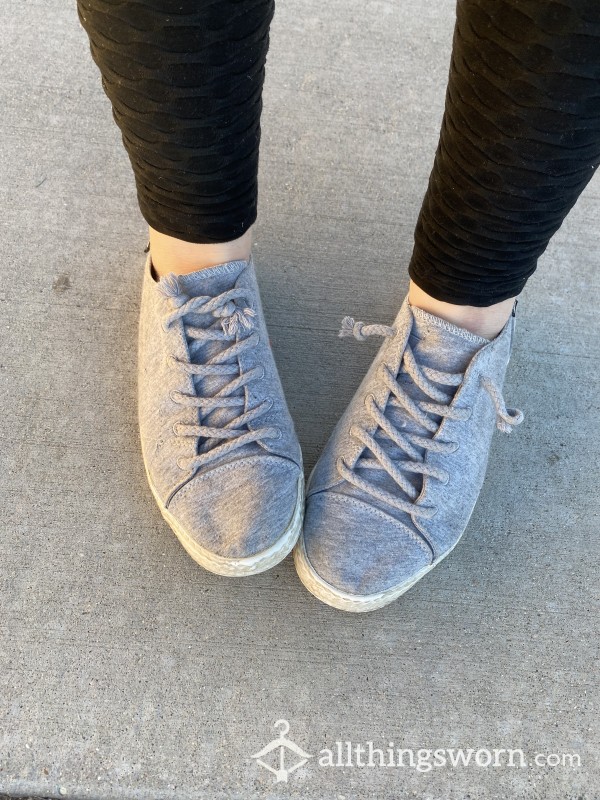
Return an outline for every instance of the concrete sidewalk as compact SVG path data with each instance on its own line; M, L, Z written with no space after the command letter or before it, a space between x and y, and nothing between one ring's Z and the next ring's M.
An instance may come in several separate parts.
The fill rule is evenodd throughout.
M132 173L73 3L62 0L4 0L0 6L2 174L0 325L1 450L0 793L58 798L340 800L566 798L600 798L598 707L599 547L598 487L599 421L600 184L593 180L545 254L519 305L516 344L504 393L508 404L525 409L526 421L511 437L496 434L486 484L466 536L451 557L397 603L372 615L347 615L325 607L305 593L289 560L273 572L236 582L205 573L190 560L163 521L147 487L138 443L135 386L137 318L147 230L136 203ZM272 30L264 113L260 210L255 252L272 341L309 470L379 345L337 339L342 316L389 323L405 293L412 233L432 162L443 104L453 22L453 0L433 3L347 0L288 0L279 4ZM317 762L321 749L372 740L374 747L521 749L530 766L402 768L324 767ZM250 757L277 736L276 720L289 721L289 738L313 756L283 784ZM534 765L535 754L578 754L581 767Z

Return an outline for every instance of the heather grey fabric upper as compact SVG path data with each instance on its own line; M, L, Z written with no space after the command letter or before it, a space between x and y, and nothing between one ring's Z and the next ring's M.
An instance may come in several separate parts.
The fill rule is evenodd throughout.
M496 420L505 430L510 428L500 418L495 403L502 405L501 397L494 400L480 381L488 377L500 391L510 355L515 319L512 315L499 335L490 342L418 309L412 309L406 297L391 329L354 397L338 423L309 480L303 537L307 555L314 570L333 587L353 595L366 595L384 591L403 583L445 554L459 539L467 524L484 479L490 442ZM429 519L391 506L387 501L351 483L340 474L339 460L380 493L387 493L410 503L410 499L385 470L361 467L369 449L350 432L363 427L396 463L410 460L378 427L368 410L372 397L401 434L411 433L439 442L458 443L460 447L450 454L418 448L426 466L449 478L448 482L406 470L403 474L415 491L414 508L436 507L436 514ZM451 400L448 405L454 409L473 409L468 420L429 415L439 426L433 437L407 411L390 403L390 391L382 378L386 366L409 397L418 403L433 402L401 367L407 345L419 366L451 373L465 373L460 386L439 385ZM362 323L348 322L360 336ZM469 412L457 411L464 417Z
M252 259L232 262L182 276L169 275L158 282L151 276L151 256L149 252L144 269L139 331L138 376L139 425L142 449L149 477L160 502L173 514L197 543L224 557L245 557L267 548L282 534L293 513L298 494L298 481L302 473L301 453L269 343ZM247 432L265 430L277 432L278 438L267 436L232 450L197 468L187 462L210 452L226 442L215 439L176 435L186 425L202 425L221 430L233 419L269 400L270 408L239 428ZM245 375L255 368L258 376L232 394L242 398L239 406L203 409L177 404L178 393L213 397L238 375ZM242 289L244 295L213 313L190 313L165 324L190 297L212 299L231 289ZM244 341L250 334L255 336L236 357L224 361L230 374L189 375L172 358L195 365L216 362L224 348ZM228 342L223 342L223 326L231 323L239 313L242 323ZM194 329L209 330L209 338L198 340L193 338ZM221 339L209 339L211 330Z

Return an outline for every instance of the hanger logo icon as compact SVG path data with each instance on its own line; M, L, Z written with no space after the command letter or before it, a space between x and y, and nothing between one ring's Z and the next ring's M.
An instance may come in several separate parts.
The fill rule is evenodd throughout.
M286 737L290 728L289 722L283 718L274 723L275 730L280 729L279 736L271 741L262 749L251 756L261 766L275 775L275 782L287 782L289 774L305 764L311 756ZM263 760L275 751L275 767ZM290 760L292 755L300 759L292 763L290 767L286 767L286 755Z

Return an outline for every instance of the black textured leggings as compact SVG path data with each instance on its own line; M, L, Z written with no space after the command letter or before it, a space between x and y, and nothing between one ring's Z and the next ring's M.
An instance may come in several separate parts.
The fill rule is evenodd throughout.
M446 302L485 306L518 294L536 267L537 261L600 162L600 0L457 0L457 17L443 124L432 173L415 232L415 246L409 269L410 278L431 295ZM78 12L133 167L141 212L150 226L163 233L196 243L222 242L240 237L256 219L261 100L273 0L78 0Z

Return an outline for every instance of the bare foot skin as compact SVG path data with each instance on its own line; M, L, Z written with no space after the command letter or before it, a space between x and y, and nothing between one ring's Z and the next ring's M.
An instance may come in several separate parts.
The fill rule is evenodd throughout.
M171 272L177 274L186 274L235 260L249 260L252 243L252 227L242 237L228 242L212 244L198 244L185 241L160 233L149 226L150 252L155 273L161 277Z
M510 298L488 307L462 306L440 301L432 297L419 287L411 279L408 298L409 303L430 313L482 337L492 340L500 333L507 321L513 309L515 298Z

